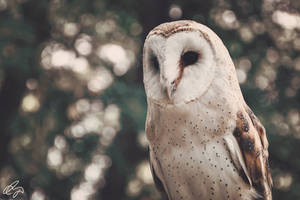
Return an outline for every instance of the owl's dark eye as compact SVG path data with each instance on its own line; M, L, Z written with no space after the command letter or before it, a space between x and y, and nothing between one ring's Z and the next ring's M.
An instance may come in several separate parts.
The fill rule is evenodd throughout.
M159 65L159 64L158 60L156 56L151 56L151 62L150 60L152 67L153 65L154 70L157 72L160 70Z
M188 51L182 55L181 58L181 62L183 67L184 67L195 64L198 60L199 56L199 53L194 51Z

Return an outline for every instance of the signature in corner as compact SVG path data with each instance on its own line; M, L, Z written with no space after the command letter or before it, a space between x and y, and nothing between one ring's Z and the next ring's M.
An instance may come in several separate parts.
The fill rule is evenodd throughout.
M20 192L21 193L22 193L23 195L24 191L23 187L20 186L16 187L18 185L19 181L20 180L17 180L15 181L9 185L6 186L3 191L3 194L10 196L12 195L13 198L16 198Z

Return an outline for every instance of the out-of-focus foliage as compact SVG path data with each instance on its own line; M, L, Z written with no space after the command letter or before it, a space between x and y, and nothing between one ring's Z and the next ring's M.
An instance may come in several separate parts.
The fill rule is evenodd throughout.
M236 65L237 73L246 101L266 126L270 143L270 159L274 183L274 199L300 199L300 73L300 1L266 0L261 1L235 0L190 1L130 0L126 1L108 0L0 0L0 190L14 180L19 180L29 200L64 199L78 200L93 199L125 199L156 200L160 198L154 187L147 160L147 142L144 132L144 125L146 113L146 101L142 81L142 66L141 61L143 40L150 29L163 22L180 19L192 19L205 24L214 30L221 38L229 50Z

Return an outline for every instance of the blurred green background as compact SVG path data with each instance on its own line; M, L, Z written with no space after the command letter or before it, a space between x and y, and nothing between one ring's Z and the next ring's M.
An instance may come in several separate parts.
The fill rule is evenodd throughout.
M285 1L277 0L191 0L187 1L151 0L0 0L0 191L14 180L19 180L29 200L61 200L65 199L78 200L96 199L111 200L156 200L161 199L153 184L147 159L147 142L144 132L144 125L146 113L146 100L142 80L142 46L146 35L154 27L163 22L181 19L193 19L208 26L218 34L228 48L236 66L238 76L246 101L266 127L270 144L270 161L274 182L274 199L300 199L300 93L300 0Z

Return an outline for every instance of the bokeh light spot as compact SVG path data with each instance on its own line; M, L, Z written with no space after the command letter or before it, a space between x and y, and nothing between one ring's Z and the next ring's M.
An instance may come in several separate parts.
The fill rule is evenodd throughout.
M280 190L285 190L289 189L293 181L293 176L292 178L291 174L288 173L282 174L283 173L279 174L275 177L274 184L275 188L282 189Z
M77 24L75 23L65 23L64 26L64 34L67 36L71 37L77 34L79 30L79 28Z
M247 75L245 71L241 69L236 69L237 77L240 84L245 83L245 82L247 79Z
M141 34L143 30L141 25L140 24L135 22L136 23L131 24L130 28L130 32L133 36L137 36Z
M73 59L72 68L73 71L79 74L86 74L89 70L89 65L88 60L84 57L80 57Z
M75 47L79 54L86 56L90 54L92 51L91 37L85 34L81 35L75 42Z
M274 12L272 16L272 20L276 23L283 27L283 28L291 30L296 28L299 29L300 27L300 16L296 14L293 14L286 12L278 10Z
M89 81L88 82L87 86L90 91L94 93L99 93L108 88L113 82L113 76L111 72L105 68L103 67L98 67L93 74L93 75Z
M102 171L102 170L97 164L93 163L89 165L88 165L85 170L85 174L84 175L86 180L88 181L92 181L92 182L96 181L101 177L103 172Z
M48 165L52 168L56 168L60 165L62 164L63 158L62 154L60 150L54 147L51 147L48 151L47 157L47 161Z
M38 99L35 95L31 94L29 94L25 96L22 101L22 108L24 112L35 112L39 110L40 106L39 100Z
M255 81L258 88L262 89L260 90L264 90L268 87L269 83L269 80L265 77L260 75L258 76L257 76Z
M127 194L130 196L137 196L140 192L142 188L142 184L140 180L138 179L134 179L130 181L129 182L127 188Z
M149 162L148 161L144 161L140 163L137 168L137 176L139 179L143 181L143 183L148 184L153 184L153 180L150 168Z
M0 0L0 11L2 11L6 9L7 8L7 4L6 0Z
M67 143L64 137L60 135L57 135L55 138L54 143L55 147L60 150L64 150L67 146Z
M101 46L98 50L98 56L103 60L107 62L112 64L114 69L114 73L118 76L121 76L125 74L128 70L130 66L131 62L125 50L122 46L115 44L108 44Z
M148 147L149 143L146 136L145 132L140 132L138 135L137 139L138 143L141 147L146 148Z
M222 17L225 23L228 24L232 24L236 21L236 17L233 11L229 10L225 10L222 15Z
M93 184L89 182L84 182L77 186L76 186L72 189L71 194L71 200L89 200L91 195L95 192L95 190Z
M38 87L38 83L37 80L33 79L28 79L26 82L26 86L29 90L33 90L37 88Z
M46 200L46 197L43 191L39 189L36 189L32 194L30 200Z
M180 6L176 5L171 5L170 9L169 10L169 14L170 18L174 19L175 20L180 19L182 15L182 10Z
M51 62L54 67L70 67L72 65L73 61L75 58L75 53L72 51L60 49L58 50L53 52L52 55Z

